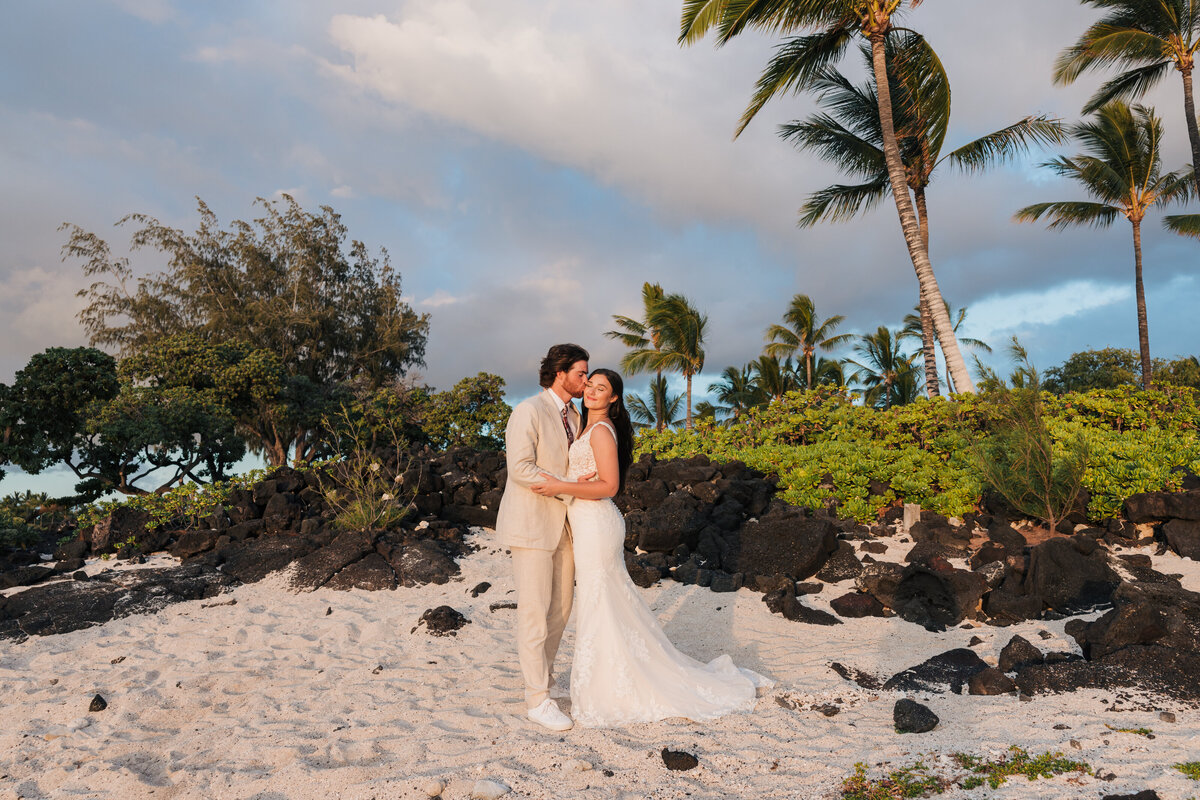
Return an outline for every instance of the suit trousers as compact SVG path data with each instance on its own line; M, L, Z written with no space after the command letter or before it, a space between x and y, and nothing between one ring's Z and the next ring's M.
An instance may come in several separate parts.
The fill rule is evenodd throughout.
M526 702L529 708L534 708L548 698L554 659L572 608L574 589L574 566L572 542L569 527L564 531L556 551L511 547L517 602L516 636L519 661L525 685Z

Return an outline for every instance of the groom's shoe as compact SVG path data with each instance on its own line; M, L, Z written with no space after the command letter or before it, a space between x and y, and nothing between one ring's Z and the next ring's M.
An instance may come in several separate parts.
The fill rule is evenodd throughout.
M528 717L536 723L552 731L564 731L573 727L573 722L567 715L563 713L555 702L551 699L547 699L538 706L528 711Z

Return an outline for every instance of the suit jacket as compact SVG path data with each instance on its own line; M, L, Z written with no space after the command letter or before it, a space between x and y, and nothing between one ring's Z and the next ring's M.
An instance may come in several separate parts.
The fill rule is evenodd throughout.
M574 496L547 497L535 494L528 486L543 480L540 473L545 472L564 478L568 468L568 442L560 413L553 399L544 391L519 403L511 413L506 429L507 481L498 512L496 530L502 545L554 551L557 547L565 529L567 504L574 500ZM568 404L569 415L574 431L579 429L579 415L572 404Z

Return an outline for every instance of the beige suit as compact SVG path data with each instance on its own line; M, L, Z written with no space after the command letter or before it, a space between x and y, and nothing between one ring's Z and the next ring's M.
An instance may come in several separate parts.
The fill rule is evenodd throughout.
M507 480L495 527L501 543L511 549L518 606L516 636L527 702L532 709L548 698L553 662L572 606L574 586L574 564L566 508L573 496L546 497L535 494L528 486L542 481L542 471L565 478L568 464L568 441L557 404L545 390L515 406L506 429ZM573 405L567 405L573 433L579 430L579 416Z

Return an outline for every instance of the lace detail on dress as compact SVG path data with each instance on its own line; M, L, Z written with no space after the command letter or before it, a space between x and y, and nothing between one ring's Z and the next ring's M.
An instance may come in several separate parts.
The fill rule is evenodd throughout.
M757 686L770 686L774 682L750 671L737 668L728 656L722 656L705 665L674 649L629 577L624 562L625 519L610 498L596 501L578 500L568 507L576 568L576 644L570 684L573 717L582 726L605 727L683 716L700 722L732 712L753 710ZM601 425L613 429L602 421L580 436L569 450L568 479L595 471L595 459L590 443L591 434Z

